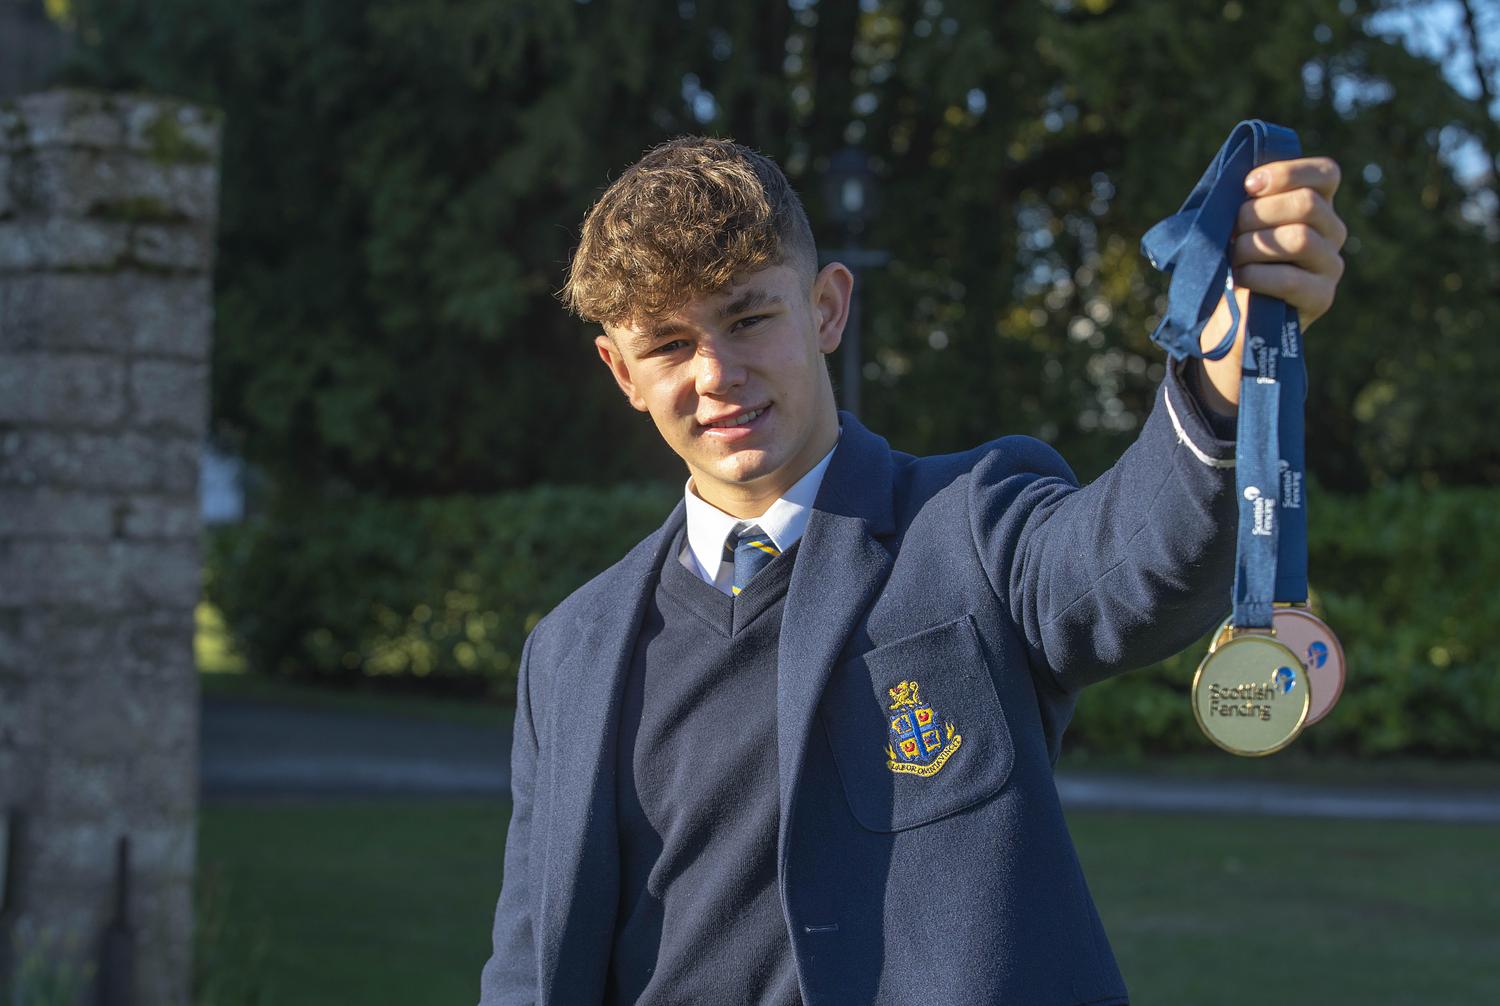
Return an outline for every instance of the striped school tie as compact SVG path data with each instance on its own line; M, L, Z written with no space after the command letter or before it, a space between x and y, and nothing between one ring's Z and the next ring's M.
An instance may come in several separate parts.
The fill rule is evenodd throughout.
M751 525L726 539L724 560L733 562L732 594L738 595L758 572L775 557L781 554L769 536L755 525Z

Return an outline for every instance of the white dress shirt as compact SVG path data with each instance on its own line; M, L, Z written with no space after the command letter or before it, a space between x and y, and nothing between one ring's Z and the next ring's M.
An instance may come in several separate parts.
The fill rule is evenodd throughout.
M694 491L691 476L685 485L686 541L679 558L684 566L725 594L732 595L733 563L723 559L725 545L730 533L755 525L768 535L779 551L784 552L800 539L810 518L812 507L825 472L838 443L817 464L758 517L742 519L725 513L699 497Z

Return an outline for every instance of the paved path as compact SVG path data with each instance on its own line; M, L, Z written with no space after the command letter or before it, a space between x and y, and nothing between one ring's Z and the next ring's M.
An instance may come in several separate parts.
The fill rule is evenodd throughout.
M300 708L254 701L206 698L202 707L200 783L204 797L257 796L422 794L449 795L508 794L509 730L418 718Z
M201 784L205 798L248 796L508 795L509 730L415 718L297 708L260 702L208 698L202 707ZM1500 823L1500 793L1339 788L1296 784L1062 773L1056 783L1065 808L1140 811L1250 813L1312 817Z

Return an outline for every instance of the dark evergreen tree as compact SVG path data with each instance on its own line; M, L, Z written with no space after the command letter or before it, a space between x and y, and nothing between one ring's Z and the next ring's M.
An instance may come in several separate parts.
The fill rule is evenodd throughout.
M553 299L582 212L608 179L651 143L690 130L730 135L780 158L805 196L825 245L838 244L818 182L828 154L853 141L873 155L885 207L863 239L893 253L890 266L866 274L866 414L904 448L952 449L1007 430L1042 434L1091 473L1115 454L1143 415L1160 357L1146 342L1164 285L1136 251L1141 232L1172 211L1235 120L1255 115L1297 127L1308 150L1336 155L1347 171L1338 204L1353 233L1339 307L1313 332L1312 469L1341 488L1415 474L1451 483L1500 481L1500 449L1476 420L1500 372L1493 183L1463 187L1443 154L1461 137L1494 135L1481 103L1458 94L1433 63L1365 29L1387 2L1188 0L1170 6L1120 1L995 4L978 0L882 0L748 4L706 0L650 5L570 0L110 0L73 8L87 44L75 76L101 85L155 88L213 103L227 112L215 383L215 429L287 487L417 495L494 490L546 480L599 482L675 471L643 418L626 413L587 345L587 330L564 316Z
M1309 462L1322 486L1357 491L1378 483L1500 485L1500 446L1485 421L1500 371L1500 268L1493 74L1468 98L1429 56L1410 53L1390 22L1456 3L1478 25L1497 13L1480 0L1183 0L1170 4L1128 0L792 0L760 4L719 0L75 0L65 7L79 38L74 82L162 91L219 106L226 114L212 413L217 436L267 474L272 493L258 520L213 542L209 588L253 667L290 673L460 675L482 672L507 689L526 628L651 521L672 493L532 492L473 498L552 481L602 485L682 474L646 419L627 408L592 352L590 328L566 317L554 298L583 213L608 181L653 143L689 131L731 136L777 157L803 195L825 250L843 244L822 185L830 156L851 143L868 152L880 189L879 210L859 240L892 256L860 277L865 319L863 414L898 447L922 453L964 448L1004 432L1047 438L1089 478L1121 451L1146 413L1163 358L1148 341L1167 286L1138 253L1140 235L1175 208L1236 121L1256 116L1297 128L1308 151L1336 156L1346 175L1336 204L1351 230L1338 306L1310 334ZM1390 607L1361 604L1345 559L1402 550L1396 537L1369 554L1326 536L1329 609L1366 638L1398 692L1369 691L1371 717L1409 682L1410 654L1443 654L1444 708L1473 704L1463 682L1495 677L1415 600L1405 635L1376 637ZM1175 681L1146 673L1118 682L1157 718L1122 729L1156 738L1186 735ZM1455 494L1442 528L1484 526L1475 495ZM1481 151L1479 171L1454 169L1464 143ZM1443 554L1445 570L1476 559Z

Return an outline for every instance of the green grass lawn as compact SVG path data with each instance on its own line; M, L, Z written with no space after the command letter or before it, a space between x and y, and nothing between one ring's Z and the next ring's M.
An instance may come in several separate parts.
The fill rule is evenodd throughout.
M1205 737L1202 751L1168 755L1102 755L1066 748L1057 766L1059 772L1112 774L1180 780L1266 782L1359 789L1409 789L1427 791L1441 790L1461 794L1466 791L1500 792L1500 761L1444 760L1407 756L1364 758L1349 754L1314 753L1294 745L1270 758L1238 758L1213 748Z
M209 804L200 814L199 888L200 920L200 984L214 991L197 997L197 1006L353 1006L435 1006L477 1003L479 971L488 955L491 920L500 885L508 804L502 801L394 800Z
M1090 812L1068 815L1086 872L1135 1002L1146 1004L1214 1003L1218 1006L1278 1004L1431 1004L1500 1002L1500 828L1483 826Z
M1137 1004L1340 1004L1476 1003L1500 1001L1500 829L1476 826L1082 812L1069 815L1085 868ZM500 873L507 809L500 801L394 801L210 804L203 809L200 834L200 902L206 898L199 954L221 994L200 997L199 1006L334 1004L434 1006L475 1003Z

